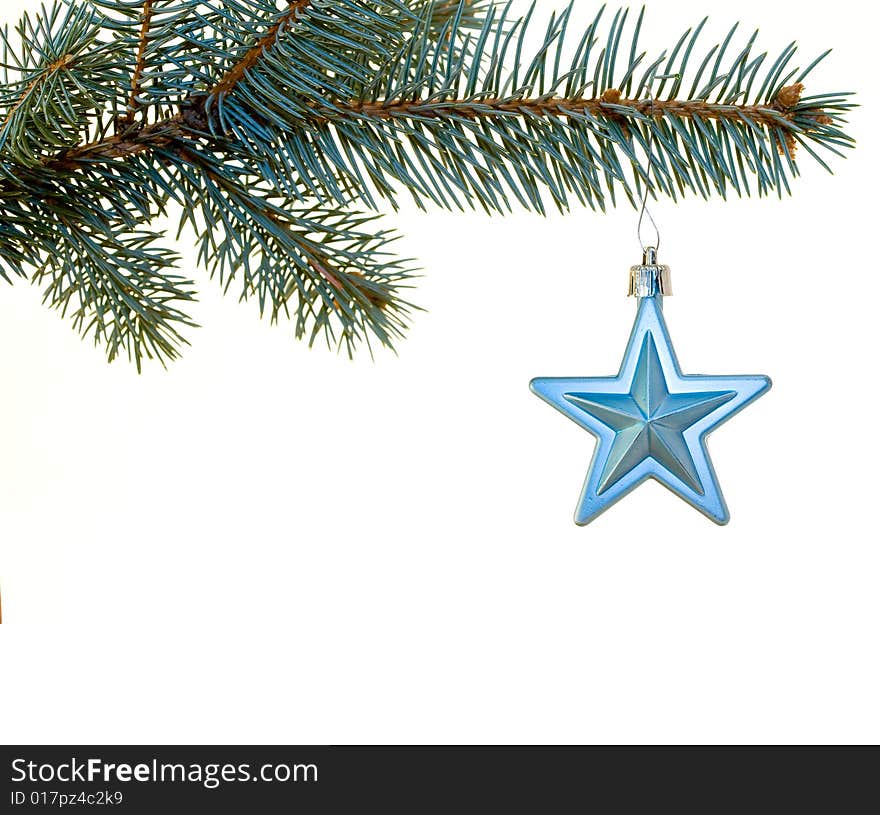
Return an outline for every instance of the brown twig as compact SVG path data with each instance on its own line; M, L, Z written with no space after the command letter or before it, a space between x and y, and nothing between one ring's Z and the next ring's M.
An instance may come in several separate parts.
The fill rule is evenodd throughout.
M503 100L488 98L477 100L448 100L434 103L396 100L362 103L358 102L334 103L333 107L315 106L311 121L316 124L326 123L347 115L379 120L410 117L421 118L439 118L450 117L475 119L503 114L516 115L527 113L534 117L568 117L587 114L600 119L626 122L624 108L633 109L643 115L658 119L664 116L675 116L682 119L725 120L740 124L747 120L774 131L794 120L794 106L798 103L786 104L794 97L785 88L771 105L724 105L695 100L651 100L608 97L570 99L550 97ZM73 169L79 161L121 158L141 153L155 147L165 146L186 133L189 120L186 111L146 126L132 134L123 133L67 150L46 163L64 169ZM828 119L818 113L814 118L820 125Z
M138 99L142 77L145 69L146 59L146 51L153 11L154 0L145 0L142 13L142 20L135 65L131 81L131 88L126 113L120 120L124 127L133 123L136 111L141 106Z
M220 94L227 93L234 88L247 72L260 58L266 49L275 43L283 26L312 4L312 0L292 0L289 8L266 33L214 86L211 91L212 94Z
M339 117L339 113L384 120L402 117L438 118L452 116L474 119L501 114L517 114L528 113L533 116L562 118L581 115L586 115L618 121L625 120L625 112L618 108L631 108L643 115L658 118L673 116L684 119L698 118L702 120L728 120L741 123L744 117L759 125L778 127L782 125L780 118L791 121L794 115L789 111L761 105L720 105L697 100L652 100L619 98L611 100L607 92L601 98L570 99L553 97L506 100L487 98L476 100L448 100L432 103L390 100L382 102L334 104L332 111L316 109L317 119L326 120Z
M184 135L184 122L182 113L145 126L133 134L119 133L69 149L57 154L46 162L45 166L65 170L75 170L83 162L97 160L109 160L129 157L159 147L163 147Z

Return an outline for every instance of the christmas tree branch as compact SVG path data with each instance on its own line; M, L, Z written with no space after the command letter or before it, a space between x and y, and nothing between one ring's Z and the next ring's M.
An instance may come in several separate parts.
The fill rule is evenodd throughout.
M552 16L544 32L534 32L534 8L520 19L509 5L473 0L195 0L57 0L41 14L18 25L16 43L6 36L7 70L0 94L0 273L8 279L31 266L50 304L74 316L75 325L106 345L111 359L125 350L138 365L148 356L171 359L180 349L190 283L174 278L147 225L173 202L198 235L199 261L227 289L237 280L242 299L255 299L272 320L289 315L299 336L313 341L320 336L349 351L372 336L388 346L401 335L412 306L402 298L412 273L387 250L395 237L349 209L357 203L372 210L407 193L420 205L507 211L515 204L540 211L582 204L604 210L622 195L634 203L643 195L784 194L799 171L796 150L828 167L822 152L839 155L854 142L846 131L847 93L804 93L824 55L797 69L793 43L774 58L756 50L756 34L735 46L737 27L709 48L699 48L705 20L652 57L641 45L644 17L619 10L606 24L604 7L587 27L575 31L573 5Z
M750 122L760 127L797 130L794 105L784 105L782 99L795 97L795 105L804 86L796 85L782 88L779 96L768 105L737 105L713 104L699 100L674 99L655 100L621 98L618 91L608 91L601 97L562 98L556 97L501 99L449 99L436 103L414 102L408 100L394 99L371 103L352 101L334 104L332 108L313 107L308 118L313 123L326 124L338 119L374 119L378 120L463 118L472 119L527 115L532 118L562 118L584 116L617 120L625 126L626 117L638 113L642 119L670 117L707 121ZM131 135L115 135L65 151L49 160L46 164L61 169L75 170L77 161L122 158L166 145L189 134L185 114L178 114L145 127ZM830 119L821 107L814 112L803 115L819 124L829 124Z
M401 297L411 278L408 261L399 260L387 250L397 237L391 232L366 229L376 217L346 212L340 213L317 206L302 209L283 195L255 183L245 167L240 168L244 179L231 177L226 163L194 146L175 150L178 178L183 181L185 197L195 205L186 215L199 236L199 257L227 289L238 273L243 273L242 300L257 297L261 313L269 313L273 322L283 315L294 319L297 336L313 342L323 333L329 344L341 345L351 354L359 342L369 344L371 334L387 346L403 335L407 316L415 307Z
M162 236L147 232L125 234L120 226L112 235L59 214L56 226L57 244L34 275L34 282L46 285L43 301L73 318L74 326L85 336L92 336L96 344L104 344L110 362L124 350L140 371L144 358L155 358L163 362L176 358L185 342L177 326L194 326L179 306L193 300L192 283L169 272L179 260L175 254L155 245Z

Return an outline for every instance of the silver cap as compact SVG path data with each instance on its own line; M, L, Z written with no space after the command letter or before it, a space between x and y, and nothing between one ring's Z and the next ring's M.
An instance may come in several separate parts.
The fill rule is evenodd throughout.
M643 298L657 296L672 296L671 271L669 267L657 263L657 250L649 246L644 252L642 264L632 267L630 272L629 287L629 296L634 296L638 298Z

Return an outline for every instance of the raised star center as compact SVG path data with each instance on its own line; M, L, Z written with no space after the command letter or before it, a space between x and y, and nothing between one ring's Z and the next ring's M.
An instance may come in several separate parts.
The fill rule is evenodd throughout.
M674 476L702 496L705 492L684 434L688 429L736 396L736 391L725 391L694 393L671 393L652 335L647 333L640 351L635 372L627 392L615 393L567 393L563 396L570 404L591 415L615 432L613 444L598 482L597 494L602 494L645 460L652 459Z

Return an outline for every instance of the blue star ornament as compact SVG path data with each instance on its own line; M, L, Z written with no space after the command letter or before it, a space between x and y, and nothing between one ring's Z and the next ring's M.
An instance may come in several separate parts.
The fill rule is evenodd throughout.
M659 295L641 298L637 317L620 371L616 377L584 378L537 378L530 383L534 393L598 438L598 442L575 516L577 525L586 525L649 478L657 480L718 524L727 524L730 516L706 447L706 436L772 387L768 376L710 376L682 375L662 312L662 299Z

